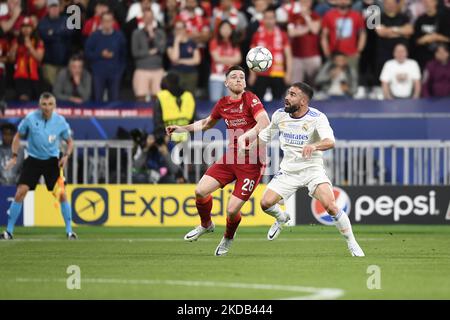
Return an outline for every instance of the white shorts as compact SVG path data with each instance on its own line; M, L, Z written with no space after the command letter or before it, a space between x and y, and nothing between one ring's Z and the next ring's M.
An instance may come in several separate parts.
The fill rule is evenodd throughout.
M331 186L332 185L330 180L326 174L324 167L310 167L303 170L299 171L295 173L288 173L282 170L281 170L275 175L267 186L268 189L270 189L280 195L285 201L300 188L307 186L309 192L309 196L312 197L318 185L323 183L327 183Z

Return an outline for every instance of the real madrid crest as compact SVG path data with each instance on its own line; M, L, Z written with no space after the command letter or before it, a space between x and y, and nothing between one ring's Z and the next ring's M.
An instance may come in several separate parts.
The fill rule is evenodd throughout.
M303 123L302 130L304 131L308 131L309 127L307 123L305 123L304 125Z

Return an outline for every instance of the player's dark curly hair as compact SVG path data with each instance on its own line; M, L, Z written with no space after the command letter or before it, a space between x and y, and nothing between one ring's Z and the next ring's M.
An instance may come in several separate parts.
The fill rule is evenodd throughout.
M295 83L294 83L290 86L296 87L302 91L308 98L310 100L312 99L314 94L314 90L307 84L303 82L297 82Z

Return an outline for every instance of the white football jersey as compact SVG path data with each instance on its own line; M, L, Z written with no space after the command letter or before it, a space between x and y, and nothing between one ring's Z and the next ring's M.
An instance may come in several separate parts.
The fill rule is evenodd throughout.
M325 114L314 108L310 107L308 112L300 118L293 118L290 114L285 112L283 107L279 109L272 115L271 124L259 133L259 138L267 144L275 134L279 135L280 144L284 154L283 160L280 165L281 170L289 172L295 172L313 166L319 166L323 167L323 151L314 151L309 159L303 158L302 154L304 145L315 143L327 138L335 141L333 131Z

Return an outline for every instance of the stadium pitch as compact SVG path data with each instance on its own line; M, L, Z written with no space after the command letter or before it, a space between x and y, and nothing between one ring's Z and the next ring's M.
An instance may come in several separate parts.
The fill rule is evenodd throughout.
M80 237L79 241L67 241L60 228L17 228L15 241L0 241L1 270L0 280L3 285L0 295L0 299L254 299L450 299L450 226L379 226L355 225L354 231L366 254L364 258L352 258L347 250L345 242L333 227L314 225L286 228L276 241L270 242L266 240L267 227L240 227L229 255L224 257L213 257L214 249L222 237L223 229L218 226L215 233L206 235L196 242L190 243L183 241L183 235L191 228L125 228L85 227L76 229Z

